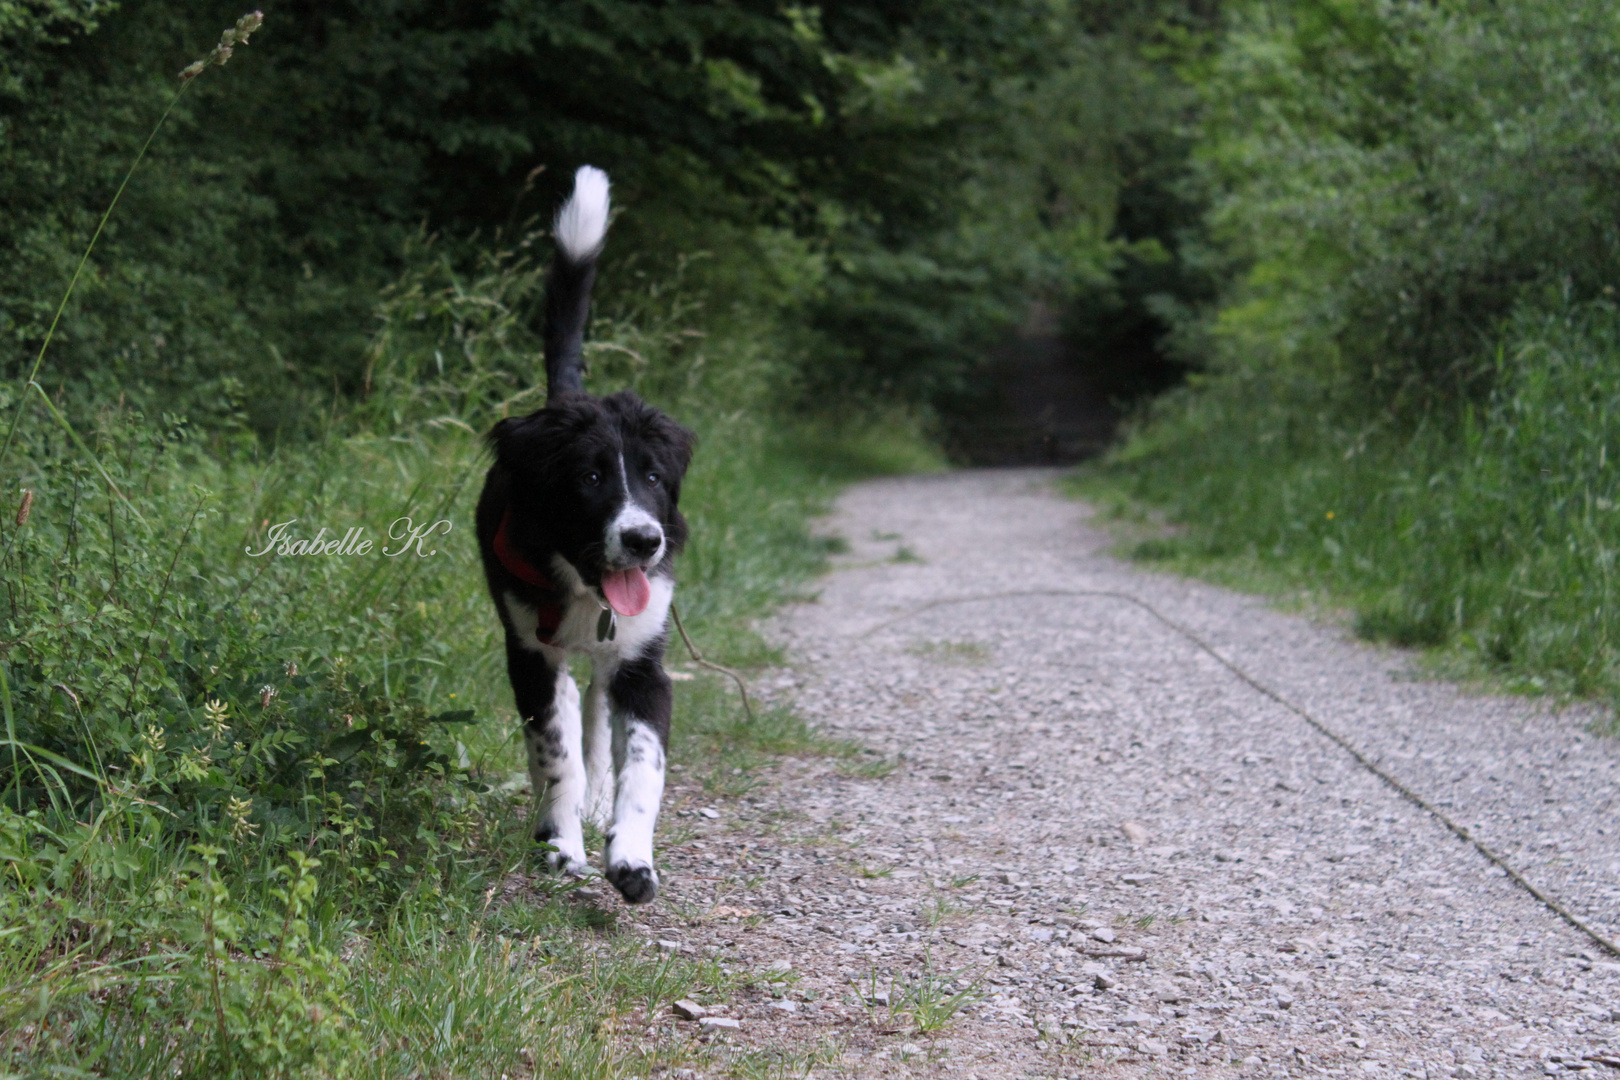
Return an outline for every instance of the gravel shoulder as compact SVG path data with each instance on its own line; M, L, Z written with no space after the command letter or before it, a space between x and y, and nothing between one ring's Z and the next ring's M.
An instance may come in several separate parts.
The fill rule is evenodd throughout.
M784 759L749 796L716 804L673 775L662 832L665 890L658 904L624 915L651 942L754 972L759 980L702 1036L744 1047L813 1049L817 1076L1501 1076L1620 1068L1620 957L1608 955L1339 748L1141 610L1118 600L1048 595L938 603L1008 592L1107 590L1131 594L1190 629L1249 674L1327 723L1608 935L1620 938L1620 836L1613 825L1620 744L1588 734L1596 711L1475 695L1415 676L1408 659L1212 586L1144 572L1112 558L1086 507L1055 496L1043 471L995 471L879 481L851 489L824 526L851 542L813 602L786 609L769 626L793 661L762 688L830 733L876 752L849 759Z

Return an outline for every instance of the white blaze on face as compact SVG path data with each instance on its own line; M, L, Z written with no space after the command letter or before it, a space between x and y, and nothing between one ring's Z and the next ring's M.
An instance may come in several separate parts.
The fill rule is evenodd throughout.
M622 488L625 494L623 503L618 512L608 524L604 538L604 549L607 563L611 566L623 566L640 561L627 555L622 542L623 532L640 529L650 529L657 532L661 540L655 554L641 565L654 566L662 559L666 544L661 524L656 516L635 501L631 493L624 460L622 454L618 462Z

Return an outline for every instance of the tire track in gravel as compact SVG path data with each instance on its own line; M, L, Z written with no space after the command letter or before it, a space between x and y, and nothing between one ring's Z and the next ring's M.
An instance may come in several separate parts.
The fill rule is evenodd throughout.
M652 940L765 976L727 1012L740 1026L712 1035L749 1048L834 1041L818 1076L1508 1076L1620 1068L1620 966L1454 836L1293 715L1139 609L1101 598L1028 597L957 604L906 614L939 598L1034 590L1112 590L1138 597L1203 638L1229 660L1328 724L1604 932L1620 934L1620 836L1612 825L1620 747L1585 732L1598 713L1474 695L1413 677L1407 659L1211 586L1143 572L1104 555L1109 538L1086 523L1087 508L1052 495L1047 472L1009 471L886 480L852 488L825 526L852 542L814 603L787 608L770 626L795 663L762 686L826 731L876 750L894 771L822 759L786 759L751 796L714 806L674 776L665 826L665 896L627 921ZM971 982L978 997L942 1030L922 1033L891 1011L912 987L933 986L935 1000Z

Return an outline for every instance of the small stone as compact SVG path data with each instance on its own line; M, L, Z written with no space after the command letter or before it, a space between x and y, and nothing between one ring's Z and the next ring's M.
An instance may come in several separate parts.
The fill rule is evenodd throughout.
M733 1030L741 1028L740 1021L734 1018L711 1016L706 1016L699 1019L698 1023L703 1027L709 1029L729 1029Z
M684 1020L700 1020L708 1015L708 1010L693 1000L689 999L681 999L672 1004L671 1011Z
M1156 1018L1144 1013L1134 1012L1127 1012L1116 1022L1122 1027L1144 1027L1153 1024Z
M1169 1053L1169 1048L1166 1044L1152 1040L1144 1040L1136 1047L1141 1053L1152 1056L1161 1056Z
M1146 842L1150 835L1148 829L1140 823L1132 821L1127 821L1122 823L1120 827L1121 831L1126 837L1128 841L1134 844L1140 844Z
M766 971L776 973L784 973L792 970L792 964L790 960L786 959L778 959L766 966Z
M1277 994L1277 1007L1283 1010L1287 1010L1291 1009L1294 1003L1294 999L1291 995L1284 993Z
M886 990L878 990L867 995L866 1000L870 1004L887 1007L890 1002L890 993Z
M1052 928L1039 927L1030 930L1029 935L1031 939L1037 942L1048 942L1052 941L1055 933Z
M798 1012L800 1006L798 1002L784 999L784 1000L773 1001L768 1003L768 1007L792 1014Z
M680 942L665 940L658 940L655 944L657 949L664 952L677 953L682 950Z
M1123 883L1135 886L1140 886L1149 883L1152 879L1154 875L1147 873L1122 874L1120 879Z
M1213 853L1217 862L1226 863L1231 863L1244 861L1242 853L1228 850L1220 850Z
M1090 933L1091 938L1097 941L1105 943L1113 943L1116 939L1114 932L1111 928L1104 926L1093 928Z
M1225 1044L1224 1034L1222 1031L1218 1030L1209 1038L1210 1045Z
M709 819L717 819L721 816L716 808L706 807L698 809L698 813L702 816Z
M1327 861L1337 863L1351 859L1370 850L1369 845L1351 845L1340 850L1326 855Z
M1010 885L1015 885L1019 883L1021 879L1020 875L1015 872L1004 872L998 876L998 881L1003 884Z
M1098 972L1093 975L1093 984L1097 990L1108 990L1116 988L1119 985L1117 980L1111 974L1104 972Z

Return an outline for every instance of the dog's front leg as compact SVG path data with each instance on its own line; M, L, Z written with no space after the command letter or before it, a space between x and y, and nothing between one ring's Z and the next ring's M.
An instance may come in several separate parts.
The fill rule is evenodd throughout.
M653 838L664 786L665 759L672 706L671 684L660 663L661 649L654 649L654 655L627 662L614 673L609 689L613 731L613 752L616 783L612 825L605 860L605 875L629 904L651 902L659 884L653 863Z
M586 867L581 819L586 796L579 692L560 651L555 651L556 662L547 654L522 647L511 634L508 638L508 664L519 712L524 719L532 795L535 802L535 840L552 844L557 850L546 855L552 868L582 875Z
M612 743L609 706L607 699L606 681L596 674L585 693L583 713L583 743L587 789L586 818L605 834L610 828L613 798Z

